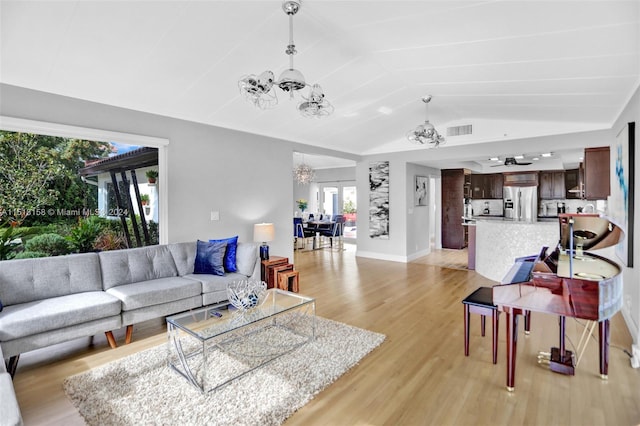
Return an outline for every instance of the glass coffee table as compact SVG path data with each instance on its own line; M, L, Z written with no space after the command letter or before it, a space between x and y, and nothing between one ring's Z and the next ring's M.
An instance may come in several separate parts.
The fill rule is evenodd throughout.
M244 311L234 308L229 302L225 302L167 317L168 345L168 365L204 393L212 391L282 356L315 339L315 299L279 289L268 289L265 301L260 306Z

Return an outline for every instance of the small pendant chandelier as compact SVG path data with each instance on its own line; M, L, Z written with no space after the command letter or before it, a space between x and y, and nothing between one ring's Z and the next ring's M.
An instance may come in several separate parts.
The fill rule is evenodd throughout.
M289 57L289 68L283 71L277 82L272 71L265 71L259 75L250 74L241 78L238 83L240 92L244 98L255 106L262 109L270 109L279 102L273 85L290 94L290 98L294 99L294 92L309 86L305 81L303 74L294 68L293 56L297 53L293 39L293 16L300 10L301 2L293 0L285 0L282 5L283 11L289 16L289 44L285 52ZM333 112L334 108L325 98L323 91L318 84L312 84L308 97L302 96L303 100L297 107L301 114L306 117L321 117L329 115Z
M304 155L303 158L303 162L297 165L293 169L293 174L294 178L298 183L303 185L308 184L314 180L315 176L315 172L313 168L309 165L304 163Z
M445 143L445 138L439 134L433 125L429 122L428 115L428 105L432 98L430 94L422 98L422 100L425 104L426 108L426 119L424 123L419 125L413 130L407 133L407 139L411 142L416 144L429 145L434 148L439 146L441 144Z

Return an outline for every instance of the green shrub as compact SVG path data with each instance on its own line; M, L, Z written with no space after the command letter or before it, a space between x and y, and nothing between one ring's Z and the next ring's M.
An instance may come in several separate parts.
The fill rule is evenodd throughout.
M15 259L22 259L35 258L48 257L48 254L43 252L35 251L25 251L18 253L15 257Z
M91 216L86 219L81 219L75 227L71 229L69 236L67 238L71 243L73 250L82 253L94 251L94 242L103 229L105 219L95 216Z
M96 239L94 243L94 249L103 251L114 250L122 249L127 248L126 240L122 234L118 232L113 231L109 229L104 229L101 233Z
M23 244L24 238L33 232L30 228L22 227L18 227L19 223L10 221L7 221L0 226L0 261L14 258L15 255L23 249Z
M47 233L35 236L25 243L25 248L26 252L39 252L44 253L49 256L55 256L69 254L71 251L70 243L62 236L54 233ZM40 257L39 255L34 257Z

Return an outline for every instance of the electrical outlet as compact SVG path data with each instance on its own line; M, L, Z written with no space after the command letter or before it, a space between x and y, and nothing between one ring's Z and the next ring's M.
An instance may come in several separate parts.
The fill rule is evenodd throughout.
M639 346L634 344L633 346L632 344L632 356L630 360L632 368L639 368L640 366L640 348Z
M220 220L220 218L219 211L211 211L210 218L211 221L216 221Z

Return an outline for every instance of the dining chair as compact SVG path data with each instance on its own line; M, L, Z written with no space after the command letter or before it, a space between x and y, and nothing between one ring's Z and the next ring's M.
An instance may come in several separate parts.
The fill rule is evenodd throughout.
M294 249L298 249L298 239L302 239L302 248L306 248L306 239L315 237L315 231L311 229L305 229L302 218L294 217L293 220L294 230L293 228L294 234L293 232L294 240Z
M343 245L343 231L344 227L345 219L343 215L335 215L333 222L331 222L331 226L327 229L320 230L321 237L329 238L330 242L330 247L333 248L333 239L335 238L339 241L339 246L342 247Z

